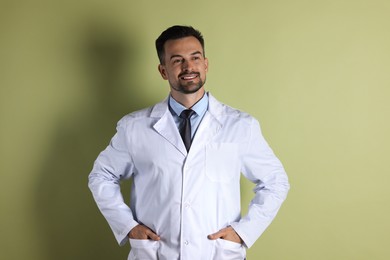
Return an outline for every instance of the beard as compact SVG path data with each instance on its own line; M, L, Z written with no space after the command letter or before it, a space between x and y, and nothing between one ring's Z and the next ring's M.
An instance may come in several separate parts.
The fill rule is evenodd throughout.
M175 90L184 94L191 94L195 93L201 89L204 85L206 81L206 78L203 82L201 78L199 73L198 76L199 81L197 82L190 81L184 84L179 82L175 83L170 82L171 88Z

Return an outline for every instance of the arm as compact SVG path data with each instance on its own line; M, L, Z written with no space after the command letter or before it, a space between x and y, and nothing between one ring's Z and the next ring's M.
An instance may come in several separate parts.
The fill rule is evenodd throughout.
M242 172L245 177L257 185L254 188L255 195L249 206L247 215L242 217L239 222L231 223L231 225L249 249L270 224L275 217L280 207L287 195L290 186L284 169L282 165L266 142L262 135L259 123L254 119L252 119L250 137L248 141L246 150L242 156Z
M118 122L117 132L106 149L101 153L96 160L92 171L89 176L89 181L88 185L101 212L109 224L119 244L122 245L126 244L128 232L139 224L134 219L132 212L128 205L124 201L120 189L120 182L131 177L133 173L134 167L132 160L127 148L126 127L126 117Z

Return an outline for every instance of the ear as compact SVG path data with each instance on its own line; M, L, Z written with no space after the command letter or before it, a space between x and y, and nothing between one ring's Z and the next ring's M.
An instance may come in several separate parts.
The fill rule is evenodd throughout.
M159 64L158 67L158 69L163 79L166 80L168 79L166 72L165 66L161 64Z
M208 64L209 66L208 60L206 57L204 60L205 67L205 71L208 72Z

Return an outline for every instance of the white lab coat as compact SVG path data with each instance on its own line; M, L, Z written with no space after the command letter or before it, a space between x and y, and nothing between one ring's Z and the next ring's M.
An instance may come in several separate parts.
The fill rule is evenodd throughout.
M89 178L89 186L99 208L109 224L118 242L122 245L126 243L128 232L139 223L146 225L161 237L160 241L130 239L131 249L128 259L184 259L200 259L204 260L219 259L245 259L246 248L251 246L271 222L286 197L289 187L288 179L283 167L262 136L258 122L253 117L222 104L209 94L209 108L199 126L188 154L169 110L167 99L149 108L129 114L119 121L116 134L108 146L98 157ZM240 173L256 184L254 196L246 216L240 217ZM231 225L244 241L243 245L221 239L211 241L206 236ZM120 181L133 177L130 208L126 205L120 192Z

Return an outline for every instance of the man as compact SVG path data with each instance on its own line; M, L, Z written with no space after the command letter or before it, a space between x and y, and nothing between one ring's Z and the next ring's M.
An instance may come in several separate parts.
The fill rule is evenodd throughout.
M119 244L123 246L129 239L131 246L129 259L245 259L246 252L272 221L285 198L289 188L288 179L281 163L275 156L261 134L259 123L251 116L222 104L204 89L208 67L208 62L204 50L204 41L200 32L188 26L173 26L164 31L155 42L160 62L158 69L163 79L168 80L170 87L170 95L166 100L149 108L129 114L119 121L116 134L108 146L98 157L89 178L89 185L97 204L110 226ZM254 198L251 202L246 216L240 217L240 177L241 173L256 185ZM133 178L130 208L126 205L120 192L120 181Z

